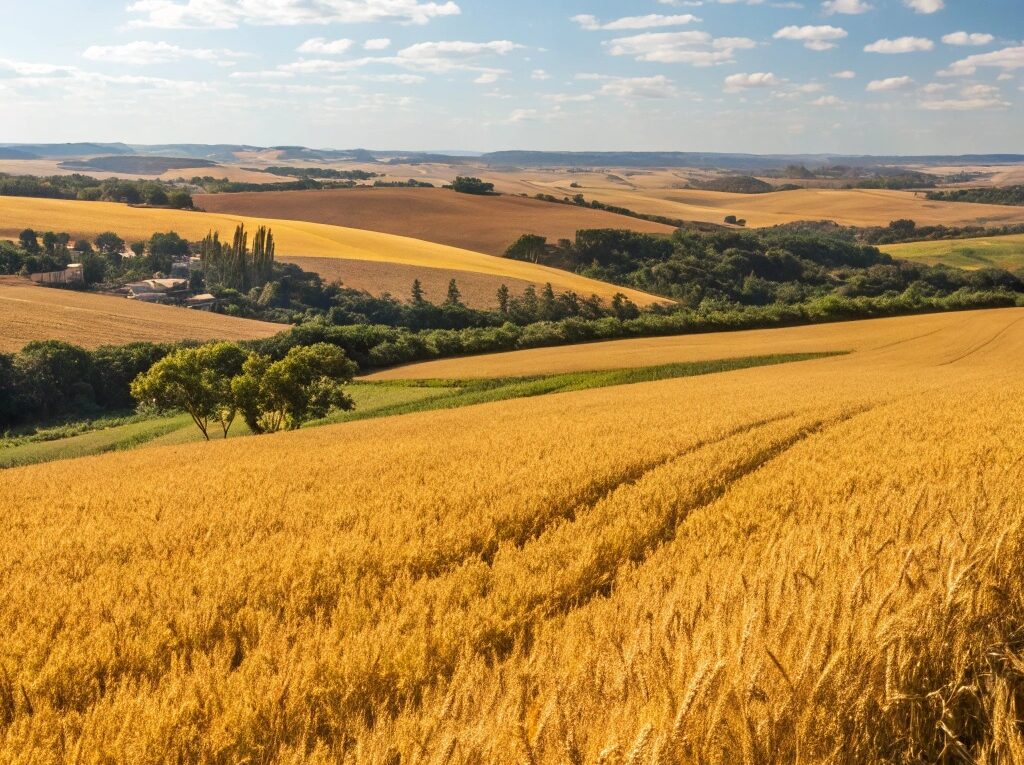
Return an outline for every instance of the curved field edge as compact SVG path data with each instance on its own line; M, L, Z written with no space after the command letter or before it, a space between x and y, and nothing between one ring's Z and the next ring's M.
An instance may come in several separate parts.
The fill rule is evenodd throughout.
M1005 318L1009 321L1024 316L1024 308L1001 308L813 324L792 327L700 333L592 342L568 346L546 347L420 362L378 371L361 378L368 381L395 381L433 378L442 379L497 378L513 376L547 375L648 366L652 358L664 363L693 362L770 353L779 354L884 350L929 334L950 338L951 358L960 346L960 327L976 325L973 317Z
M341 413L307 424L306 428L490 403L515 398L525 398L590 389L722 373L742 369L826 358L837 353L809 353L805 354L775 355L655 366L599 372L519 378L467 380L420 380L389 383L356 383L345 388L356 404L356 410ZM95 429L67 437L18 443L6 447L0 444L0 469L11 468L149 446L163 446L197 442L204 440L187 415L152 417L109 427L100 422ZM229 439L252 435L242 422L236 422L229 434Z
M67 232L74 237L93 237L109 229L129 241L148 239L154 232L173 230L187 239L200 240L213 230L229 239L236 226L243 222L251 232L261 225L271 227L277 243L277 254L282 257L295 256L337 258L438 268L485 274L538 283L550 283L560 291L571 290L586 296L594 294L607 300L620 292L642 306L669 300L587 278L566 271L394 235L308 222L185 211L135 207L114 203L7 197L0 197L0 236L15 237L25 228Z

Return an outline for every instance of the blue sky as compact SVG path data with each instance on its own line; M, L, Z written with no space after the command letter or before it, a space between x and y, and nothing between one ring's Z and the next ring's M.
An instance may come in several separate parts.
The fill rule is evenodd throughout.
M35 0L4 9L5 40L0 50L0 107L5 115L1 141L219 142L347 148L450 150L528 149L893 153L1024 152L1024 6L1017 0L570 0L92 0Z

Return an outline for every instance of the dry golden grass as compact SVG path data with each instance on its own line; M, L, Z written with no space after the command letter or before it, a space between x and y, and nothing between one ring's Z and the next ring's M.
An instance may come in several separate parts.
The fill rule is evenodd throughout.
M0 279L0 352L15 352L32 340L58 339L88 348L139 341L163 342L189 339L202 340L222 339L235 340L266 338L285 330L286 326L169 306L151 305L120 297L100 295L35 285L26 280Z
M474 196L441 189L390 188L358 188L322 191L260 192L233 194L199 195L195 198L196 206L211 212L301 220L389 233L499 256L521 235L531 233L544 236L553 243L560 239L573 239L579 229L616 228L651 233L671 234L675 229L668 226L601 211L510 196Z
M950 313L822 324L778 329L763 329L596 342L568 347L540 348L416 363L374 373L366 378L374 380L487 378L540 375L639 367L651 365L775 354L881 350L926 335L949 338L953 348L955 339L965 337L975 322L964 322L964 314ZM993 316L1004 316L1014 312L1001 310L990 312Z
M1021 499L1024 429L1019 373L1024 331L1021 311L960 313L957 324L896 336L844 357L695 378L588 391L219 443L150 449L0 473L0 504L7 522L0 541L0 760L8 762L397 763L833 763L936 762L1021 763L1024 533Z
M290 257L281 259L295 264L304 270L316 273L328 282L341 281L345 286L365 291L377 296L387 293L401 300L409 300L413 281L419 279L427 300L439 304L445 301L450 280L455 279L465 305L476 308L494 308L498 306L497 291L504 283L515 296L532 284L538 291L544 287L541 283L462 271L396 264L333 258L316 258Z
M738 194L690 189L638 188L632 189L616 183L579 181L581 188L570 189L565 181L554 188L536 190L559 195L582 193L589 200L595 199L641 212L688 220L721 223L726 215L732 214L746 220L749 227L764 227L802 220L831 220L844 225L860 226L885 225L897 218L911 218L921 225L1000 225L1024 222L1024 208L994 205L930 201L914 192L881 190L806 189L764 194Z
M595 294L608 300L618 292L624 293L640 306L663 300L643 293L586 278L569 272L529 263L501 258L429 242L375 232L307 222L161 209L136 208L114 203L0 197L0 236L13 237L26 228L67 232L74 237L92 237L104 231L113 231L129 241L147 239L155 232L173 230L187 239L200 239L212 230L219 231L222 237L229 237L240 222L252 230L264 225L272 228L279 257L294 256L339 258L463 271L539 283L551 283L559 291L572 290L584 295Z

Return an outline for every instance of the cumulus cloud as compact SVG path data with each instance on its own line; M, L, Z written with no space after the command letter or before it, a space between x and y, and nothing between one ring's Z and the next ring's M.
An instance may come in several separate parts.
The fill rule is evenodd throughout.
M458 15L462 9L452 0L444 2L425 2L421 0L156 0L137 0L127 5L127 11L137 16L128 25L135 27L221 29L236 28L243 24L257 25L290 26L313 24L395 22L410 24L425 24L438 17Z
M843 101L834 95L825 95L811 102L811 105L819 107L838 106L843 104Z
M945 76L969 76L975 74L979 67L997 68L1007 72L1024 68L1024 46L1010 47L984 54L976 54L955 62L948 68L938 74Z
M855 15L865 13L875 8L864 0L825 0L822 5L823 9L826 14L840 14Z
M318 37L307 40L300 45L297 50L302 53L326 55L338 55L343 54L349 50L354 44L352 40L348 39L328 40L322 37Z
M384 50L390 47L392 41L388 38L375 38L364 41L363 48L367 50Z
M895 39L881 39L864 47L865 52L888 54L901 54L914 52L929 51L934 48L934 44L930 39L906 36Z
M962 31L953 33L942 36L942 42L949 45L964 46L981 46L989 44L995 39L993 35L984 33L969 33Z
M531 79L538 81L545 81L550 79L550 75L543 69L534 69L531 74Z
M944 0L904 0L904 4L918 13L923 14L930 14L944 9L945 5Z
M672 98L678 94L672 80L662 74L648 77L619 77L613 78L603 84L599 90L600 94L629 100L640 99L661 99Z
M982 84L975 84L962 87L955 97L933 98L925 98L918 103L920 108L933 111L968 111L1009 108L1010 103L1003 99L998 87ZM945 92L953 86L934 85L924 88L925 94L931 96Z
M120 45L104 46L91 46L83 52L83 57L90 60L126 65L135 65L139 66L161 64L184 60L193 60L226 63L247 55L233 51L182 47L164 42L137 41Z
M782 81L771 72L755 72L753 73L741 73L730 75L725 78L725 90L728 92L740 92L748 89L755 88L774 87L782 84Z
M829 25L811 26L797 26L793 25L782 28L773 35L773 39L780 39L798 41L802 42L806 48L817 51L823 51L836 47L833 41L847 37L848 33L843 29Z
M605 30L612 31L637 30L684 25L700 21L700 19L692 14L674 15L650 14L642 16L625 17L606 23L601 23L596 16L586 14L581 14L570 18L584 29L591 31Z
M666 33L646 33L629 37L614 39L604 44L612 56L631 56L641 61L660 63L684 63L696 66L706 66L734 62L736 50L757 47L754 40L742 37L729 37L715 38L703 31L683 31Z
M908 76L900 76L870 81L865 90L872 92L879 92L903 90L913 85L915 80Z
M837 79L853 79L856 77L856 73L851 70L843 70L834 73L830 76Z

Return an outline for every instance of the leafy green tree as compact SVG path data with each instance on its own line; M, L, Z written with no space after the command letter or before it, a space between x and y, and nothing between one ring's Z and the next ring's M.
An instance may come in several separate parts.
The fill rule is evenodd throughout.
M488 195L494 193L494 184L485 182L478 178L459 176L452 182L452 189L457 192L478 195Z
M194 204L192 196L188 193L183 191L175 191L168 194L167 203L170 207L177 209L189 209L193 208Z
M177 233L172 231L167 233L155 233L149 241L147 248L148 252L146 264L148 270L152 272L161 272L168 275L172 268L175 258L187 256L190 252L188 242L180 237Z
M426 302L424 292L420 281L417 277L412 284L411 296L413 306L423 306Z
M532 234L524 234L511 245L507 248L504 257L534 263L539 263L547 251L547 241L545 237Z
M83 275L84 281L88 284L94 284L103 282L106 277L108 265L108 261L101 255L90 249L83 252L79 259L83 267Z
M242 373L231 382L234 399L246 423L253 432L259 434L272 433L284 429L297 429L305 422L325 415L333 410L351 410L355 404L342 388L343 384L351 381L358 368L340 348L326 343L318 343L313 345L293 348L279 361L273 361L267 356L253 353L244 363Z
M40 250L38 239L38 235L33 229L24 229L19 235L19 243L22 249L31 254L37 254Z
M210 440L209 430L212 423L219 424L226 439L238 409L232 393L232 379L241 369L246 357L245 351L233 343L216 343L175 351L157 362L146 372L137 377L131 384L131 392L136 401L159 412L182 410L188 413L206 440Z
M510 294L509 288L504 284L502 284L497 291L497 297L499 312L502 314L508 314L509 310Z
M22 385L22 397L21 406L44 419L72 410L85 412L95 407L94 389L86 381L91 377L93 361L89 352L80 347L56 340L30 342L14 357L14 367L19 376L31 385Z
M113 232L104 232L97 236L94 242L97 248L106 255L119 255L124 249L125 245L125 241Z
M462 306L461 293L458 287L455 279L451 279L448 285L446 299L444 305L449 306Z

